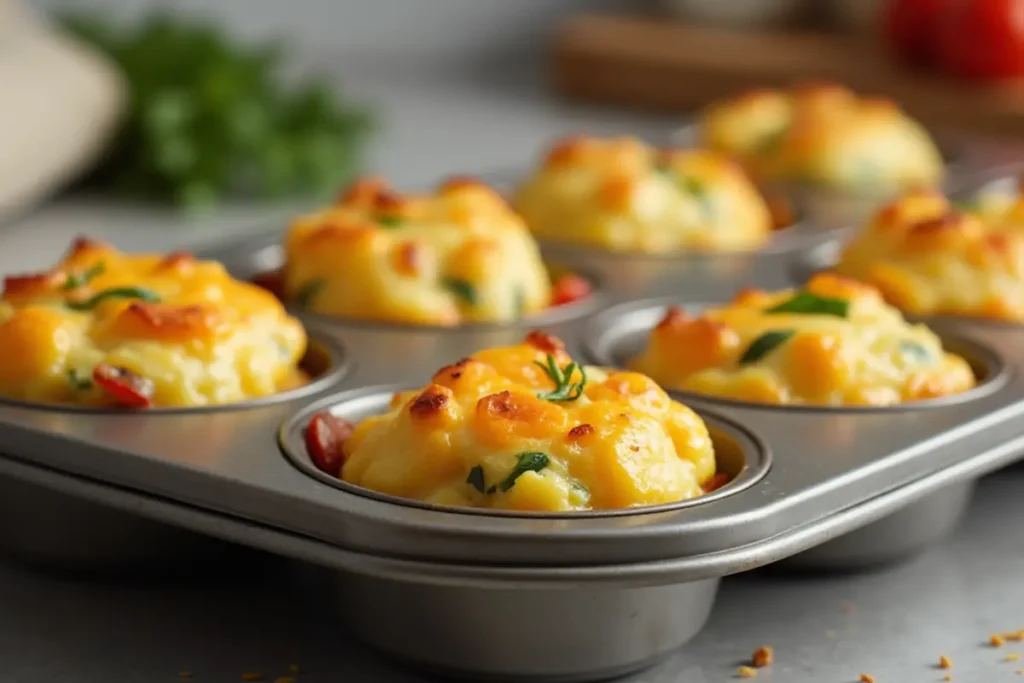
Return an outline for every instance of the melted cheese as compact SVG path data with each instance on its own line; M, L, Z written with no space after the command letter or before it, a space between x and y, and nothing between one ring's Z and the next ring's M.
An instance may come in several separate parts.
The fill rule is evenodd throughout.
M876 98L860 98L848 89L834 85L797 87L791 91L761 90L710 106L702 117L701 132L704 143L713 149L736 156L762 181L774 180L801 181L859 193L897 190L920 186L934 186L941 182L944 172L941 154L925 129L890 101Z
M332 208L294 220L286 240L285 296L314 312L345 317L417 324L454 325L467 322L507 322L547 308L552 302L551 282L533 238L522 221L494 191L472 180L448 181L432 196L398 196L380 180L366 179L355 184Z
M908 313L916 315L957 315L1017 321L1024 321L1024 200L983 202L975 213L954 210L946 198L936 193L914 191L878 212L872 222L845 247L836 270L875 285L890 303Z
M391 412L363 420L346 443L342 480L387 494L439 504L535 511L610 509L675 502L701 495L701 486L715 475L715 455L706 425L691 409L671 400L651 379L635 373L586 368L587 382L581 397L566 401L549 401L537 394L554 390L554 382L538 365L551 355L561 369L571 362L558 340L534 331L522 345L487 350L440 370L423 390L395 395ZM548 463L538 471L524 472L507 485L521 457L528 453L543 454ZM582 377L577 369L570 378L577 383Z
M111 397L90 381L96 364L104 363L129 370L155 383L154 406L196 406L231 403L268 395L303 384L307 379L296 366L306 350L307 338L300 323L286 315L282 305L267 291L231 278L220 263L198 261L188 254L154 255L125 255L109 246L80 240L59 265L45 273L7 278L0 306L0 358L0 395L32 401L100 406L111 404ZM107 296L86 310L75 310L74 305L119 288L142 288L160 301L145 301L133 296Z
M910 325L870 287L829 273L815 276L802 292L848 305L845 317L821 313L772 313L767 310L790 300L800 292L794 289L771 293L752 289L740 294L728 305L706 310L697 318L673 308L651 333L646 349L630 365L667 387L738 400L777 404L850 405L888 405L954 394L973 387L976 379L965 359L944 351L939 338L924 325ZM751 347L767 334L774 334L778 344L759 343L766 352L755 359L750 358Z
M612 251L662 253L681 251L745 251L760 248L769 241L772 231L772 215L763 197L739 168L719 154L698 150L658 151L634 138L608 139L573 138L560 142L549 153L543 166L519 188L513 204L541 240L582 244Z

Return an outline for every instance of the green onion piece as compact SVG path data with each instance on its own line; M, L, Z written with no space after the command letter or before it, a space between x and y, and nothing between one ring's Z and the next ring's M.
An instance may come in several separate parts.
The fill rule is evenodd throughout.
M478 294L475 288L471 283L464 279L448 276L442 279L443 286L471 306L475 306L478 301Z
M787 313L810 314L829 315L842 318L848 317L849 309L849 304L848 300L820 296L807 292L799 292L788 300L772 308L767 309L765 313Z
M931 354L927 348L917 342L909 340L901 340L899 343L899 350L901 354L908 356L917 362L925 363L931 360Z
M766 355L795 335L795 330L788 329L786 330L780 330L770 331L762 335L755 340L751 344L738 361L741 366L751 364L757 362Z
M384 227L393 228L403 225L404 221L401 217L393 216L378 217L377 222Z
M70 387L76 390L87 390L93 388L93 383L90 377L81 377L76 369L72 368L67 370L67 380Z
M308 308L314 298L316 297L326 284L325 278L316 278L304 284L298 291L295 296L295 303L302 308Z
M67 302L67 306L73 310L82 311L92 310L100 303L106 299L121 298L139 299L147 302L156 303L161 302L161 298L150 290L139 287L120 287L104 290L83 301L75 302Z
M577 400L582 394L587 382L586 372L582 365L571 362L564 368L559 368L553 355L547 354L547 363L534 362L549 376L556 386L553 392L538 392L537 397L554 402L564 402ZM573 373L578 369L582 379L578 382L572 382Z
M99 261L91 266L81 274L75 273L69 273L65 282L61 287L62 291L71 291L87 284L105 271L105 262Z
M472 468L467 477L466 482L472 486L480 493L486 493L484 472L482 466L478 465Z
M527 472L540 472L548 466L550 461L546 454L539 452L525 452L517 455L518 461L513 469L497 487L503 492L507 492L515 485L516 481L519 477ZM489 491L493 491L495 487L492 487Z

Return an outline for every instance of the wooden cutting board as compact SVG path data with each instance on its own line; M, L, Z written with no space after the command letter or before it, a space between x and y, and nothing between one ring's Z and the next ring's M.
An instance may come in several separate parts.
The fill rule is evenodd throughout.
M886 96L898 101L909 112L932 126L958 128L995 135L1024 136L1024 85L988 86L964 83L936 75L911 72L897 64L872 40L820 33L744 33L692 26L670 20L623 16L584 16L570 19L558 28L552 64L552 77L557 90L574 99L598 101L668 112L688 113L711 102L757 86L784 86L800 80L829 80L843 83L862 93Z

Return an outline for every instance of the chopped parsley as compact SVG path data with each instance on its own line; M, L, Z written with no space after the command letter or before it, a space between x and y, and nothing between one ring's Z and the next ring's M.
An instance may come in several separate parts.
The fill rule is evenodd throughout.
M82 273L69 273L65 281L61 287L62 291L71 291L87 284L105 271L105 262L99 261L91 266Z
M469 484L480 493L487 493L484 472L482 466L478 465L472 468L465 482Z
M298 291L295 296L295 300L296 304L307 309L314 299L324 287L326 283L325 278L316 278L304 284Z
M564 402L577 400L582 394L587 382L587 377L583 366L571 361L565 368L559 368L553 355L547 354L547 363L535 362L551 379L555 384L555 390L550 392L538 392L538 397L553 402ZM572 381L573 374L578 369L581 379L577 382Z
M464 279L450 276L445 276L442 280L442 285L470 306L475 306L478 301L478 294L476 288L468 281Z
M513 488L518 478L528 472L539 472L547 468L550 462L549 458L546 454L539 452L524 452L517 455L517 463L509 474L496 487L499 491L506 492ZM493 492L495 488L492 486L489 492Z
M139 299L143 301L154 303L158 303L162 301L158 295L147 289L139 287L118 287L104 290L83 301L76 301L67 302L67 306L73 310L82 311L91 310L105 300L118 298Z
M808 314L829 315L842 318L848 317L849 311L849 301L842 299L818 296L809 292L799 292L788 300L774 307L767 309L765 313L787 313Z
M378 218L377 222L384 227L389 228L395 228L403 225L404 221L401 217L395 216L384 216Z
M795 334L795 330L789 329L784 330L776 330L767 332L755 339L744 353L738 361L741 366L755 363L788 340Z
M83 377L79 375L77 369L72 368L67 370L67 380L70 387L75 390L87 390L93 388L93 382L90 376Z

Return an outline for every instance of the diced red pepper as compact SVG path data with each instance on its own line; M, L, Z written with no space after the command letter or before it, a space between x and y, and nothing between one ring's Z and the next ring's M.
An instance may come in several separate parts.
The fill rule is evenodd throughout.
M320 470L332 476L339 477L345 457L343 450L345 442L349 439L354 429L354 424L327 411L322 411L312 416L305 433L306 447L313 464Z
M553 284L552 300L554 306L559 306L571 303L588 297L591 293L592 289L589 281L582 277L574 274L566 274L559 277Z
M117 405L133 409L143 409L152 407L152 398L155 392L155 386L152 380L124 368L111 365L104 363L100 363L93 370L93 380L98 386L111 396Z

